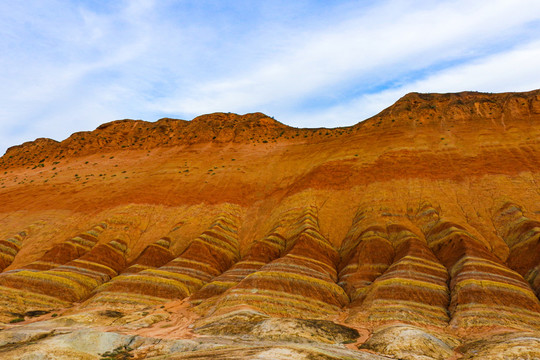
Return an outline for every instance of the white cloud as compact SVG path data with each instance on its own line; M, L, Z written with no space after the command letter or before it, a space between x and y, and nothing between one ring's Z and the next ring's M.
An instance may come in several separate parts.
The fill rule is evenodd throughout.
M251 109L277 103L285 109L307 98L319 96L326 97L343 87L351 87L356 82L359 88L373 86L394 79L399 81L399 76L445 61L457 60L464 56L482 55L485 46L496 46L506 35L515 35L515 26L540 18L540 3L499 1L473 6L468 1L446 2L426 9L412 7L405 9L396 2L391 2L329 28L316 29L288 42L288 47L259 64L253 70L214 79L205 79L187 92L181 91L171 97L156 102L153 106L171 112L185 112L193 114L215 111Z
M285 118L293 118L295 122L316 127L327 127L353 125L374 115L392 104L404 95L410 92L439 93L469 91L492 92L519 91L529 91L539 88L540 78L537 61L540 57L540 40L506 52L489 56L473 62L455 66L432 74L422 79L408 83L404 85L375 93L362 95L343 104L329 108L317 113L309 113L305 115L285 114Z
M30 0L21 5L11 1L0 5L0 45L4 50L0 57L0 153L11 145L44 136L61 140L74 131L89 130L104 122L128 117L152 120L162 116L190 117L213 111L265 112L292 126L327 126L350 125L378 112L408 91L517 91L540 87L534 67L540 40L540 2L534 0L450 1L385 1L361 5L355 1L321 5L311 1L239 2L216 2L201 1L173 2L142 0L111 2L107 8L96 8L83 1Z

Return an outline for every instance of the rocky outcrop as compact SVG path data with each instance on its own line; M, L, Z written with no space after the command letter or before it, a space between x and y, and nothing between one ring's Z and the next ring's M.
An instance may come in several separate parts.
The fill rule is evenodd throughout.
M27 237L27 231L22 231L17 234L5 240L0 240L0 271L2 271L12 263L15 257L21 248L23 240Z
M208 315L218 315L233 311L240 307L248 307L265 314L274 316L319 318L338 313L340 309L350 301L344 291L336 284L337 278L336 266L339 259L338 253L320 232L315 208L308 206L301 214L295 226L297 232L287 242L287 248L286 255L270 262L248 276L225 292Z
M260 113L241 115L217 112L187 121L164 118L154 123L124 119L107 123L90 132L77 133L62 142L41 139L11 148L0 160L0 352L2 358L143 358L374 359L395 358L419 360L537 358L540 321L539 195L540 191L540 90L524 93L408 94L383 112L352 127L329 129L295 129Z
M513 332L509 333L497 334L465 343L456 349L463 354L462 360L495 360L518 359L536 359L540 358L540 334L527 332Z
M218 143L231 142L242 143L256 141L260 142L278 138L286 133L296 133L297 130L284 125L262 113L255 113L240 115L229 113L215 113L197 117L190 121L167 118L160 119L156 122L148 122L140 120L118 120L103 124L93 131L74 133L67 139L60 142L50 139L43 138L17 146L9 148L4 157L0 158L0 166L5 167L33 165L39 167L43 164L61 161L67 157L78 157L107 151L151 149L159 147L168 147L210 142Z
M540 115L540 91L536 90L531 92L521 93L502 93L498 94L474 92L448 93L444 94L409 93L401 98L394 104L372 118L370 123L361 123L355 126L362 126L376 124L381 127L404 126L439 126L449 123L473 122L478 127L495 125L504 128L506 119L530 119Z
M255 339L269 341L286 341L298 343L324 343L335 344L354 343L360 335L357 330L326 320L321 320L290 318L282 318L272 317L253 310L239 310L230 312L215 318L211 321L200 322L195 330L198 334L213 335L222 335L227 336L238 335Z
M186 250L179 256L161 267L154 269L147 269L134 274L128 274L120 276L96 290L97 294L89 300L88 305L94 305L104 303L110 306L114 304L140 306L153 305L174 299L182 299L190 295L217 276L221 274L240 258L237 238L240 216L239 209L231 205L228 210L218 217L210 227L198 237L192 241Z
M144 270L154 269L167 263L175 258L174 254L169 249L171 242L170 238L164 237L154 243L147 246L141 253L122 273L121 275L134 274Z
M285 250L286 241L282 234L282 225L280 224L273 228L271 232L261 240L257 240L252 244L248 253L242 260L233 265L233 267L211 281L190 297L191 303L198 304L210 298L218 296L227 290L241 282L247 276L257 271L266 264L282 255Z
M0 288L2 292L0 298L4 306L9 309L15 309L20 312L37 309L42 310L68 306L71 303L83 300L89 296L92 290L116 276L126 266L125 255L127 248L125 243L120 240L113 240L106 244L100 244L81 257L65 264L49 270L39 271L22 270L17 272L3 274L0 278ZM12 306L5 306L11 302Z
M509 246L510 252L508 259L508 266L526 278L531 285L540 299L540 221L532 219L524 216L522 208L517 205L507 201L496 213L494 217L494 223L499 234Z
M376 222L371 213L367 213L363 211L359 211L354 220L351 228L342 243L342 246L340 250L341 260L339 276L339 284L348 294L352 303L356 306L361 305L366 296L370 286L374 280L384 273L392 263L395 255L393 246L387 238L386 231L384 225Z
M24 269L40 271L52 269L82 256L93 248L97 244L99 236L107 227L107 224L104 222L94 226L89 230L67 240L54 246L43 255L42 257L35 261L13 271L19 271Z
M482 331L482 328L495 326L531 329L540 329L540 303L527 283L520 274L508 268L488 250L485 239L480 239L474 236L464 227L442 218L436 209L427 204L420 209L417 219L425 235L428 245L446 267L451 277L450 285L451 299L449 310L451 315L450 325L455 329L474 331Z
M407 360L445 360L454 357L454 347L459 344L458 340L452 337L428 331L421 328L410 326L398 326L392 326L384 327L376 331L371 338L360 347L366 349L395 358Z
M347 321L355 323L366 323L370 322L379 325L387 323L401 323L442 328L447 327L449 320L447 309L449 304L448 275L446 268L442 265L427 246L425 240L401 224L389 224L386 230L387 237L395 249L395 257L392 265L367 288L365 299L360 306L353 304L352 308L353 312Z

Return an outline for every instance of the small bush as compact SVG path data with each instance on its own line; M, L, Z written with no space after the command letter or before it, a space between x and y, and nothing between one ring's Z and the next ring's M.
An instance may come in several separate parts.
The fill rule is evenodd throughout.
M10 323L16 323L25 321L25 319L23 318L16 318L11 320L10 319Z

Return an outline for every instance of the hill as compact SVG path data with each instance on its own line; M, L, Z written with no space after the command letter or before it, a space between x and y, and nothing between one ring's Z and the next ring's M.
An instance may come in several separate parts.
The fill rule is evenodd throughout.
M347 128L295 129L261 113L241 115L226 113L205 114L190 121L165 118L155 122L120 120L103 124L93 131L76 133L63 141L40 139L10 148L0 160L0 321L0 352L11 358L46 352L60 358L95 358L133 355L137 358L214 359L387 359L487 359L540 358L540 90L523 93L408 94L376 116Z

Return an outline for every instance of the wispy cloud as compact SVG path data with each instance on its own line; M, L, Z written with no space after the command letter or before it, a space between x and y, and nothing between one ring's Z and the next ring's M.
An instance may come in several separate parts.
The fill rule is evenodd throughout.
M327 126L350 125L376 113L409 91L444 92L468 90L491 91L519 91L540 87L540 76L535 63L540 51L540 2L534 0L448 1L365 1L320 2L315 0L258 2L248 1L119 1L99 6L93 1L34 0L21 3L8 1L0 5L0 82L0 152L13 145L42 136L61 140L74 131L91 130L101 123L119 118L142 118L151 121L163 116L187 118L214 111L252 112L263 111L292 126Z

